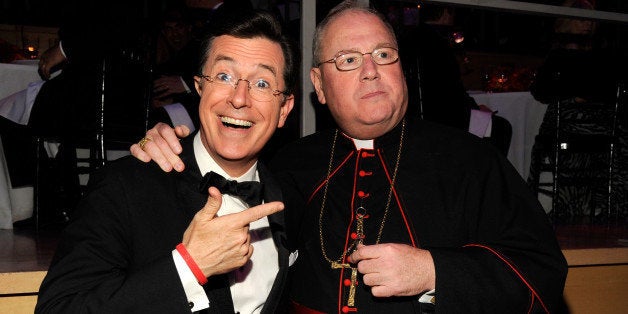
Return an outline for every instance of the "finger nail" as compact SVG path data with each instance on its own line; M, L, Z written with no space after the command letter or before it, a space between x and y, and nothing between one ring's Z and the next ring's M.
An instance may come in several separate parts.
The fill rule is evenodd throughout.
M177 170L179 172L183 170L183 165L180 163L176 163L174 166L175 170Z

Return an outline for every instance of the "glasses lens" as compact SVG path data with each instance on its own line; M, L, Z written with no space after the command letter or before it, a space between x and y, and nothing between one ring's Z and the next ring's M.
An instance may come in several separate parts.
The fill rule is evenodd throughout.
M371 54L374 61L376 63L380 65L385 65L390 64L398 60L398 55L397 50L389 47L385 47L378 49L374 50Z
M224 94L230 93L233 89L235 84L234 83L230 76L226 75L223 73L219 73L219 74L212 76L208 76L207 78L208 82L210 82L213 89L217 92Z
M353 70L358 68L362 65L364 57L363 53L357 52L348 52L350 53L345 53L335 58L335 63L338 70L344 71L348 71ZM386 65L394 63L398 60L398 52L396 49L389 47L384 47L375 50L367 54L370 54L374 62L379 65Z
M248 92L252 99L262 102L271 101L275 95L271 87L273 85L262 79L254 80L252 84L249 80L241 79L236 79L232 76L224 73L220 73L214 76L204 77L212 84L215 91L224 94L228 94L232 92L237 88L239 84L246 84Z
M254 87L253 87L249 89L249 93L251 97L255 100L259 101L264 102L272 100L273 96L274 96L271 90L269 89L261 89Z
M363 57L361 53L357 52L349 52L351 53L346 53L337 57L335 61L336 65L339 70L346 71L356 69L362 64Z
M263 79L261 78L256 80L252 80L249 84L249 92L252 98L259 101L268 101L272 100L275 95L274 91L271 86L278 86L274 81L267 79L269 78Z

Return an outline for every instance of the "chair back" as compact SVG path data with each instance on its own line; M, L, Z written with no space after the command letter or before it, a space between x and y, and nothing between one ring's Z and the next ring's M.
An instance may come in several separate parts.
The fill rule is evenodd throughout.
M552 209L551 214L555 220L560 221L579 219L586 216L590 222L612 219L617 216L616 195L617 183L615 173L617 169L616 161L618 145L619 119L619 113L625 98L625 88L623 84L618 84L615 100L606 102L589 102L576 99L561 100L556 102L554 113L548 107L548 113L554 115L555 123L551 142L553 147L553 160L549 161L553 164Z
M108 160L115 159L108 156L108 152L116 151L117 156L128 154L129 147L143 137L148 127L148 112L150 104L150 95L152 80L151 65L146 53L148 48L142 49L122 49L116 53L105 56L99 65L98 74L90 78L90 96L78 107L84 111L83 119L75 123L68 137L67 131L59 135L36 135L34 139L35 147L34 214L36 227L38 231L40 216L46 216L43 212L48 211L48 215L62 216L67 222L74 208L84 193L89 174L95 170L103 167ZM59 152L53 159L44 153L45 142L59 142ZM59 173L60 179L51 182L49 173ZM53 208L41 208L47 206Z

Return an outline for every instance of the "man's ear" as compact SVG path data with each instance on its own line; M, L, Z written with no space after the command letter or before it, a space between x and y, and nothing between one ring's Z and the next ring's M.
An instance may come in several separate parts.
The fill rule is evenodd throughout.
M194 76L194 82L195 88L199 96L201 96L202 92L202 84L200 82L201 78L198 76Z
M326 104L326 100L323 89L322 88L322 83L321 72L319 68L311 68L310 75L311 80L313 84L318 100L321 104Z
M293 94L289 94L291 95L287 96L280 108L280 114L277 127L279 128L283 127L288 116L294 106L294 102L295 98Z

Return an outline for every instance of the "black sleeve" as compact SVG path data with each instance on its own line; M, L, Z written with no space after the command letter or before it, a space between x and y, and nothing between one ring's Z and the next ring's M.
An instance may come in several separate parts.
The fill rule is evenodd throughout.
M91 191L79 206L77 218L66 227L63 238L58 247L53 261L40 289L35 313L181 313L188 310L188 303L169 248L173 244L165 242L164 249L144 260L139 260L137 251L144 246L137 242L138 237L147 232L146 225L138 226L136 219L132 217L128 186L115 175L94 173L90 179L90 187ZM159 242L154 235L152 241ZM144 247L152 245L145 243Z
M536 313L556 312L562 305L562 293L567 273L567 264L560 249L549 220L543 209L520 177L506 159L495 154L495 159L486 162L478 173L459 183L466 185L464 199L467 208L465 216L469 238L467 243L459 247L433 247L429 248L434 260L436 272L436 311L446 313L464 312L470 309L476 309L484 313L494 313L506 311Z

